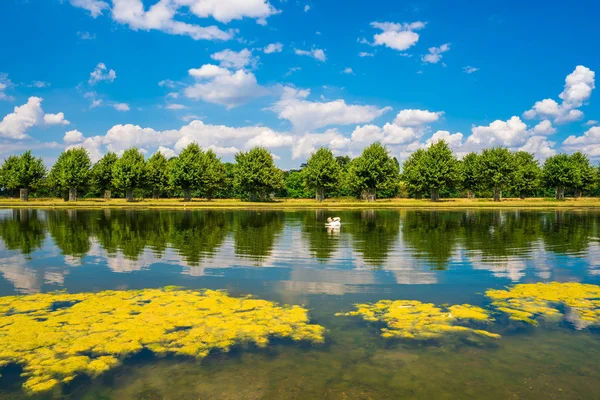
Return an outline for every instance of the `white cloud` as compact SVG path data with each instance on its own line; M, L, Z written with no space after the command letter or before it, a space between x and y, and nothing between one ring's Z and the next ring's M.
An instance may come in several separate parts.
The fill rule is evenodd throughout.
M283 44L278 42L276 43L272 43L266 46L263 50L265 54L268 54L282 52L283 46Z
M79 143L84 141L84 137L82 133L80 131L76 130L72 130L66 132L63 138L63 141L68 144L70 144Z
M353 75L354 74L354 70L353 72L352 68L348 67L346 68L342 71L342 73L347 74Z
M431 112L427 110L409 109L404 109L399 112L394 120L394 124L401 126L416 126L428 124L437 121L443 114L443 112Z
M162 154L168 159L178 156L177 155L172 149L163 146L159 146L157 150L157 152L158 152Z
M288 77L289 76L293 73L301 70L301 67L292 67L291 69L290 67L284 76Z
M45 114L43 118L44 123L48 125L67 125L71 122L64 118L64 112L60 112L56 114Z
M439 47L432 47L428 48L429 54L422 56L422 61L429 63L437 63L443 58L442 54L450 50L450 43L445 43L447 44L444 44Z
M527 127L518 116L512 116L508 121L497 120L486 126L475 126L472 128L472 132L467 141L468 143L482 147L499 146L514 146L527 137Z
M90 107L91 108L95 108L100 106L104 102L100 99L94 99L91 104Z
M104 63L99 63L94 70L90 73L90 77L88 81L89 85L94 85L99 82L104 81L111 83L116 79L116 72L112 69L108 70Z
M238 52L233 51L229 49L226 49L219 52L212 54L211 57L214 60L219 62L222 67L234 69L241 69L247 66L256 67L256 65L258 58L252 56L252 52L248 49L244 49Z
M110 6L107 2L98 0L70 0L71 5L88 10L93 18L95 18L100 15L102 15L104 10L110 10Z
M227 23L233 20L240 20L244 18L249 18L256 19L259 24L267 24L265 19L280 12L267 2L267 0L174 0L174 3L183 6L188 6L191 12L198 17L204 18L211 17L220 22Z
M15 107L13 113L7 114L0 122L0 137L15 139L23 139L28 138L26 131L32 127L37 126L58 124L65 125L70 122L65 120L62 112L55 114L45 114L41 106L42 98L36 97L29 97L28 102L23 105Z
M295 53L298 55L310 56L322 62L326 62L326 55L323 49L317 49L313 48L313 49L308 51L306 50L295 49Z
M13 100L13 97L9 96L5 93L5 90L10 86L12 86L12 83L9 79L7 74L0 73L0 100L4 100L11 101Z
M200 116L192 114L188 115L186 115L181 118L183 121L188 122L195 120L200 120L202 119Z
M581 151L596 159L600 157L600 126L594 126L589 129L581 136L576 136L572 135L563 141L563 147L570 151Z
M373 53L365 52L359 52L359 56L362 57L373 57L374 55Z
M418 42L419 36L415 31L425 27L425 23L418 21L417 22L409 23L374 22L370 23L372 27L382 30L382 33L374 34L374 45L382 45L396 50L403 51L413 46Z
M165 108L171 110L178 110L184 109L188 108L184 105L175 103L171 103L166 105Z
M518 150L533 153L536 158L541 160L545 160L547 158L556 154L556 150L553 149L555 143L547 140L546 136L532 136L527 139L524 145L518 148Z
M250 148L257 146L272 148L285 147L289 147L293 144L294 140L293 136L272 131L273 130L266 130L255 136L247 141L245 147Z
M375 106L367 105L348 105L343 99L327 102L312 102L305 99L310 95L310 90L300 90L289 87L284 87L282 96L270 109L278 113L278 118L290 121L296 131L310 130L333 125L344 125L369 122L391 109L389 107L379 108Z
M96 34L91 34L90 32L84 31L78 31L77 34L78 37L83 40L92 40L96 38Z
M463 66L463 71L468 74L471 74L479 70L480 69L475 67L469 66L465 66L464 68Z
M549 98L537 101L531 109L523 113L523 116L528 119L532 119L537 117L546 119L553 118L555 123L564 123L574 121L583 118L583 112L577 109L584 105L591 96L592 91L595 87L595 72L584 66L578 65L573 72L566 77L563 91L558 97L563 100L561 104Z
M295 138L293 143L292 154L293 159L305 158L309 157L311 153L313 153L320 147L325 146L335 151L338 149L346 147L349 143L350 139L346 138L335 129L330 129L325 132L320 134L306 134L300 137Z
M50 86L51 85L49 82L39 81L33 81L27 86L31 87L40 88L45 88Z
M539 123L533 128L533 133L536 135L548 136L553 134L556 133L556 129L552 126L551 121L547 120L544 120Z
M452 134L448 131L444 130L439 130L434 133L425 143L426 146L430 146L430 145L442 140L446 141L451 149L455 149L459 148L462 144L463 138L463 134L459 132Z
M163 80L158 83L158 86L163 87L172 88L170 89L175 88L176 84L176 82L172 80L166 79L168 80Z
M232 108L244 103L252 98L259 97L267 94L268 90L258 84L255 75L251 72L240 70L233 72L225 68L209 64L207 64L198 69L190 69L188 73L198 81L193 85L185 88L184 93L188 98L219 104Z
M310 10L310 6L309 5L305 5L304 10L304 12L308 12Z
M600 124L600 122L596 120L588 120L584 125L588 126L592 126Z
M114 103L111 105L115 110L124 112L130 110L130 106L126 103Z

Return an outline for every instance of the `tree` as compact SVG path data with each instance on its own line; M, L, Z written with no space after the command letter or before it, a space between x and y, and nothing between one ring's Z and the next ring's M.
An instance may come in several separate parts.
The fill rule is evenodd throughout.
M366 193L366 197L368 201L375 201L377 190L381 190L388 189L398 184L399 172L398 164L390 156L386 147L377 142L365 148L360 156L352 161L350 166L349 175L350 183L353 188L359 192Z
M134 147L125 151L122 157L115 162L113 168L113 180L114 186L118 189L125 191L127 201L130 202L134 201L133 195L133 191L135 188L144 186L145 180L145 162L143 154L136 148Z
M515 170L512 188L523 200L528 194L534 193L540 186L541 172L538 161L535 159L533 154L523 151L519 151L514 154L515 164Z
M292 170L285 173L284 184L285 196L289 198L308 198L312 197L312 193L307 188L305 184L305 180L304 173L300 170Z
M152 191L152 199L159 199L160 193L168 189L169 183L169 167L167 158L161 152L156 152L150 157L146 163L146 181L149 187Z
M591 189L596 180L594 168L591 165L587 156L579 151L577 151L570 156L571 164L571 179L575 197L581 197L583 191Z
M271 153L263 147L256 147L247 152L240 152L235 155L236 164L235 169L234 186L241 192L248 195L251 201L255 201L259 198L264 201L270 193L283 187L283 172L275 166Z
M511 183L514 174L515 168L514 156L506 147L495 147L494 148L484 149L478 159L476 171L476 176L479 182L485 187L489 189L493 189L493 197L494 201L500 201L502 196L502 189Z
M459 184L462 189L467 191L467 198L474 198L474 191L478 188L479 184L476 175L476 171L478 159L477 153L471 152L462 159L459 164Z
M423 191L426 189L426 186L421 169L421 161L425 154L425 150L421 149L418 149L403 162L401 179L405 182L407 190L414 195L416 199L421 199Z
M104 200L110 200L111 196L111 192L114 187L113 182L113 176L112 174L114 165L118 159L118 156L113 152L109 152L101 158L92 168L91 172L93 185L98 189L104 191Z
M558 200L564 200L564 188L572 185L572 181L573 175L571 170L572 168L571 158L566 154L563 153L547 158L543 166L542 173L543 171L543 179L546 184L547 185L555 188L555 198Z
M203 165L202 166L203 152L197 143L191 143L184 149L183 149L177 158L173 160L171 180L174 186L183 190L184 194L184 201L191 201L191 191L200 188L202 184L203 175L202 171Z
M425 187L429 188L432 201L439 201L439 190L445 188L452 186L458 179L458 163L452 151L449 147L447 142L443 140L439 141L431 145L425 152L418 163L421 165L420 169Z
M227 174L224 164L221 161L213 151L210 149L203 153L201 160L201 168L202 174L201 183L207 200L211 201L214 194L223 188L226 182Z
M308 160L306 166L302 171L305 184L308 188L315 191L315 199L320 202L324 200L326 190L332 190L336 188L340 181L341 167L334 156L331 150L322 147L312 154Z
M29 191L38 187L46 174L46 169L41 158L32 157L31 151L27 151L19 156L11 156L6 159L0 170L0 182L2 186L9 190L15 190L20 189L20 197L21 201L28 201Z
M86 187L89 183L91 162L87 150L81 147L77 147L62 152L51 170L52 182L60 188L68 189L69 196L68 201L77 201L77 191Z

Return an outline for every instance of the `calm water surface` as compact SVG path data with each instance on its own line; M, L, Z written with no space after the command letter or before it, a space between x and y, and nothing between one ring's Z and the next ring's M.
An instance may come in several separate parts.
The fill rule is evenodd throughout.
M353 318L334 317L335 312L352 310L353 303L386 299L412 299L436 303L486 305L484 290L519 283L570 281L600 284L600 213L589 211L330 211L223 211L47 210L0 210L0 296L66 290L73 293L117 289L122 290L177 285L189 288L225 289L232 295L248 295L289 304L302 304L311 310L312 321L328 328L327 343L321 346L275 343L267 349L238 349L227 354L215 354L200 362L181 358L157 358L145 353L129 358L124 365L94 380L82 376L64 389L66 399L416 399L597 399L600 382L600 332L578 331L567 325L517 329L500 318L493 330L502 333L503 338L492 343L448 339L438 343L391 342L380 338L377 328ZM0 372L0 400L23 398L18 368L10 367ZM341 216L342 229L329 230L323 226L327 216Z

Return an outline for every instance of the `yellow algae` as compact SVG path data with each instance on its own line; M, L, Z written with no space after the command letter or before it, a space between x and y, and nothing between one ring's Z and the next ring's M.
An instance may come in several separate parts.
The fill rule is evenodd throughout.
M262 347L268 344L270 338L289 338L297 341L304 340L316 343L324 342L324 327L317 325L309 324L308 311L300 306L281 306L276 303L247 297L234 298L221 291L192 291L169 287L164 289L150 289L130 291L108 291L76 294L58 293L0 297L0 367L15 362L23 367L24 387L29 392L42 392L51 390L81 374L96 376L118 365L122 358L146 348L160 355L172 354L204 358L212 350L226 351L235 344L252 343Z
M364 303L355 305L357 311L335 314L346 316L359 316L368 321L385 323L386 327L381 330L381 336L385 338L424 339L438 338L450 333L475 334L499 339L500 335L480 329L475 329L458 324L471 321L487 323L493 321L488 311L480 307L466 304L446 307L439 307L433 304L410 300L382 300L376 303Z
M492 305L509 316L510 320L522 321L534 325L538 324L537 320L541 318L553 320L563 320L562 308L566 309L566 319L572 323L578 330L589 326L600 325L600 286L590 284L550 282L552 283L518 284L506 290L497 290L491 289L486 291L486 296L492 299Z

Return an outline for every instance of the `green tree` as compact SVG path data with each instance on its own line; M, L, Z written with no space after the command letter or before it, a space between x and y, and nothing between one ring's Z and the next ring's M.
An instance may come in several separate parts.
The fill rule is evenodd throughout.
M247 152L238 152L235 157L236 163L234 181L234 186L242 193L249 196L251 201L256 201L257 199L266 200L267 196L274 191L283 188L283 173L274 163L273 158L270 152L264 148L260 147L256 147Z
M528 195L532 194L539 188L541 180L541 170L538 161L535 159L533 154L523 151L519 151L514 154L515 162L515 169L514 178L512 184L512 190L516 193L523 199Z
M201 188L203 181L203 159L204 153L197 143L191 143L184 149L183 149L177 158L173 160L171 174L172 183L175 187L183 190L184 194L184 201L191 201L191 191Z
M110 200L112 191L114 187L113 182L113 169L114 165L118 159L118 156L113 152L109 152L102 157L99 161L95 163L91 170L92 182L94 187L99 190L104 191L104 196L105 200Z
M169 167L167 158L161 152L156 152L150 157L146 163L146 180L149 187L152 191L152 198L157 199L160 197L160 193L168 189L169 185Z
M289 198L309 198L313 195L307 188L305 184L305 178L302 170L292 170L285 173L284 184L285 196Z
M201 182L204 193L207 200L211 201L214 195L225 186L227 179L227 172L224 165L214 152L214 151L210 149L203 153L201 160L202 168L201 166L202 175Z
M591 189L596 181L595 170L591 165L588 156L579 151L577 151L570 156L571 164L572 185L575 197L581 197L583 191Z
M422 166L421 160L425 157L425 150L421 149L418 149L409 156L403 163L401 179L405 183L407 191L417 199L421 199L423 192L427 187L423 177L423 174L421 170Z
M375 201L377 190L382 190L389 189L399 184L399 170L397 162L390 156L386 147L377 142L365 148L360 156L352 161L349 170L349 177L351 186L358 192L365 193L368 201Z
M452 151L445 140L440 140L429 147L421 158L419 162L421 166L420 170L422 174L422 179L425 185L430 191L432 201L439 201L439 193L440 189L444 189L452 186L458 179L458 163Z
M500 201L502 196L502 190L511 183L514 175L515 167L514 155L506 148L502 147L493 147L495 148L484 149L478 159L476 171L476 176L478 180L485 188L493 190L493 197L494 201Z
M133 190L136 188L143 187L145 183L145 172L146 172L144 156L137 148L133 147L125 151L122 157L115 162L113 168L113 183L117 189L125 191L127 201L131 202L134 200L133 195Z
M34 157L29 150L18 156L10 156L4 162L0 171L0 182L2 186L9 190L15 190L20 189L20 197L21 201L28 201L29 191L38 188L46 174L46 169L41 158Z
M61 153L57 161L52 168L51 172L52 178L52 182L60 188L68 189L68 201L77 201L77 191L83 189L89 185L91 162L87 150L80 147L67 150Z
M331 150L322 147L312 154L308 160L305 168L302 170L306 186L310 189L315 191L315 199L320 202L324 200L325 196L325 191L334 190L339 185L341 173L341 167L334 156Z
M466 155L459 163L459 185L461 189L467 191L467 198L474 198L474 194L479 185L479 181L477 180L476 171L477 167L478 157L477 153L471 152Z
M570 156L563 153L547 158L542 168L543 178L546 185L555 188L555 198L558 200L564 200L564 188L572 186L573 181L572 164Z

